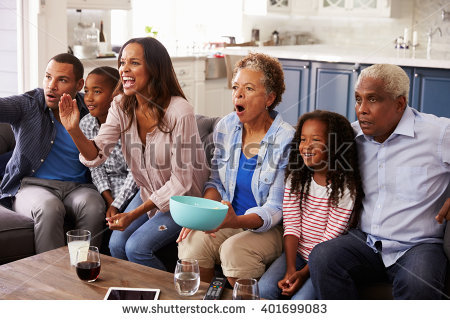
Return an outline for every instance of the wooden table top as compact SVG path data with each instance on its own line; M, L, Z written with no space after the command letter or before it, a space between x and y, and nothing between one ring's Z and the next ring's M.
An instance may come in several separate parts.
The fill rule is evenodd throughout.
M205 294L209 284L201 281L199 291L195 295L188 297L182 297L178 295L174 287L173 274L101 254L101 271L99 277L95 282L89 283L79 280L74 267L70 265L67 246L56 249L0 266L0 299L33 300L37 299L42 300L50 299L55 300L102 300L110 287L151 288L160 289L159 300L178 300L182 299L201 300ZM226 288L221 299L232 299L232 290Z

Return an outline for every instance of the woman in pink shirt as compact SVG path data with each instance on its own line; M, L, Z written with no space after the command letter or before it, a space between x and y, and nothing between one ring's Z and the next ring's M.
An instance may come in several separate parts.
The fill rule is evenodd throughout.
M208 177L209 172L204 151L199 135L192 106L187 102L177 80L169 55L163 45L153 37L131 39L124 44L119 54L119 71L121 79L115 93L119 94L113 101L106 122L102 125L98 134L93 140L88 140L82 133L78 125L79 114L74 101L67 95L61 98L60 107L61 121L71 135L80 152L80 159L86 166L98 166L104 162L120 138L122 145L122 152L140 190L136 197L123 212L106 219L110 229L114 230L109 245L112 256L160 269L165 270L163 263L154 255L155 251L176 240L181 228L173 221L169 209L169 198L174 195L202 196L203 187Z

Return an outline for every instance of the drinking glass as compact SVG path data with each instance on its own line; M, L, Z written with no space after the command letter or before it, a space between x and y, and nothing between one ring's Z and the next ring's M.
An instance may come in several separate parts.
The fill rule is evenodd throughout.
M90 245L91 235L90 231L86 230L78 229L74 230L71 230L66 233L67 237L67 241L70 257L70 261L71 265L75 266L76 264L76 260L77 250L81 247L87 247Z
M232 295L233 300L259 300L260 298L257 280L255 279L249 278L251 279L240 279L236 280L233 290L233 297Z
M87 246L85 247L80 247L77 252L76 261L76 271L79 278L84 281L91 282L95 281L97 279L100 272L101 265L100 258L99 249L94 246Z
M194 295L197 291L199 287L200 283L200 277L198 261L194 259L184 259L179 261L178 259L174 275L174 281L175 287L179 295L184 296L189 296Z

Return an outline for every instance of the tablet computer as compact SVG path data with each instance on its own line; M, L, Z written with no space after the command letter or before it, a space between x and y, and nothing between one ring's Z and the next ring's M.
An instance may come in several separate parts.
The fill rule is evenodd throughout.
M105 295L104 300L157 300L159 296L160 290L161 289L138 288L114 287L110 287Z

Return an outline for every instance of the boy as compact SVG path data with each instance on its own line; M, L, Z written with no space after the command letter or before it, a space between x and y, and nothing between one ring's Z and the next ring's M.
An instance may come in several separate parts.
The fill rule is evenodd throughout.
M124 209L126 204L133 198L138 189L128 168L122 153L120 140L119 139L110 156L105 163L98 167L90 168L93 182L104 199L107 206L106 217L110 217L120 212ZM84 101L88 109L90 114L86 115L80 122L80 127L87 138L92 139L98 134L101 125L105 123L107 118L109 108L113 99L113 93L120 77L117 69L110 67L98 67L91 71L87 76L84 89L85 90Z

